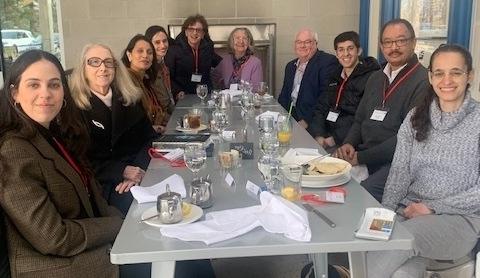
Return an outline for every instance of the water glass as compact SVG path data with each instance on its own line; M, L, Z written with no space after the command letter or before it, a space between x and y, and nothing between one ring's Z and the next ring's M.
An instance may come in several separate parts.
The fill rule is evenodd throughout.
M259 138L259 145L260 149L264 154L268 155L272 155L272 156L276 154L279 147L279 142L275 133L271 132L273 133L262 133Z
M259 130L260 132L269 133L273 132L274 128L274 117L271 115L260 115L258 124Z
M213 100L214 104L215 107L218 108L220 103L220 98L221 92L218 90L212 90L211 99Z
M208 86L205 84L199 84L198 86L197 84L196 91L197 95L201 100L202 105L205 105L205 100L208 94Z
M290 145L292 135L292 131L293 127L288 114L280 114L277 119L277 135L280 146L284 147Z
M229 123L228 119L228 115L225 112L225 111L220 110L216 110L212 112L212 118L211 125L212 131L217 132L220 134L222 134L224 129L228 127Z
M279 194L281 191L281 183L278 175L280 165L280 161L276 158L272 156L268 155L263 155L265 156L260 157L257 164L258 168L261 173L266 186L269 191L275 194Z
M194 143L188 143L190 144L186 144L184 151L184 159L185 163L189 170L193 172L196 179L198 174L198 173L204 165L206 161L206 151L202 144Z
M256 93L262 96L267 93L268 93L268 86L266 82L259 82L259 83L256 88Z
M280 166L279 175L280 173L282 187L281 192L281 196L290 201L295 201L300 199L301 195L301 183L303 172L303 168L301 165L291 164L287 164Z
M260 109L262 105L263 99L263 98L260 94L256 93L254 95L254 108L256 109Z
M240 103L241 107L247 118L252 114L253 114L254 108L254 96L252 93L246 92L241 95Z

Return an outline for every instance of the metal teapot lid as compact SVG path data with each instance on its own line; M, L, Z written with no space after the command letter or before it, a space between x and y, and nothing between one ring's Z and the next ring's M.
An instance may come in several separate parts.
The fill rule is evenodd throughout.
M170 189L170 188L169 184L166 184L166 192L158 196L158 199L165 200L178 199L176 198L181 199L181 194L180 194L176 192L172 192Z

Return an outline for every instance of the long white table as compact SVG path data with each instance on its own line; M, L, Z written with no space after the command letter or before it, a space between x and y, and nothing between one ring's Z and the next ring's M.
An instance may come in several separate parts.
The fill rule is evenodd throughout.
M157 228L140 223L141 215L145 210L151 208L156 203L138 204L135 200L132 204L110 253L112 264L152 263L152 277L174 277L175 261L200 259L303 254L310 254L315 263L316 277L327 277L327 267L326 254L333 252L348 252L352 277L365 277L365 252L376 250L401 250L410 249L412 245L412 236L397 222L390 241L375 241L356 239L353 234L366 207L381 206L378 202L354 180L343 186L347 192L345 204L329 204L318 208L336 223L336 228L331 228L314 214L309 213L309 220L312 233L311 242L299 242L285 238L281 235L269 233L259 228L239 237L208 246L201 242L187 242L162 236ZM230 171L235 180L234 186L229 187L224 180L225 172L221 171L217 160L212 157L207 159L207 166L199 173L204 175L209 174L212 180L215 199L214 205L205 212L244 207L259 204L259 199L246 191L245 186L247 179L259 185L263 182L257 167L257 160L261 151L256 147L254 160L242 160L242 167ZM181 175L184 179L187 187L193 176L187 168L172 168L164 161L153 159L141 185L148 186L155 184L174 173ZM232 130L236 130L237 134L241 134L243 129L248 129L249 141L257 142L257 128L253 119L246 123L240 114L240 107L232 107ZM291 145L295 147L320 148L313 139L300 125L294 124L294 134ZM176 109L166 130L175 130L175 119L186 113L187 107ZM265 111L284 111L279 105L271 105L256 111L256 115ZM304 191L316 192L322 189L305 189ZM193 96L187 96L187 101L194 102Z

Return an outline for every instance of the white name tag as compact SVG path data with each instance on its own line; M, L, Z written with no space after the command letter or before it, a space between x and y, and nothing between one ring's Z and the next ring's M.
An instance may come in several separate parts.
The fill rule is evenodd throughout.
M192 74L191 79L192 82L201 82L202 78L202 75L200 74Z
M230 173L227 173L226 177L225 178L226 183L230 186L232 186L234 181L234 179Z
M375 109L372 114L370 118L370 119L378 121L383 121L386 116L388 111L385 110Z
M255 184L250 181L247 181L246 186L246 190L249 192L253 193L254 195L258 195L260 191L261 190L259 186Z
M344 193L342 192L338 192L326 191L325 194L326 192L325 198L327 202L342 203L344 203Z
M326 119L331 122L336 122L339 116L339 113L338 112L330 111L329 112Z

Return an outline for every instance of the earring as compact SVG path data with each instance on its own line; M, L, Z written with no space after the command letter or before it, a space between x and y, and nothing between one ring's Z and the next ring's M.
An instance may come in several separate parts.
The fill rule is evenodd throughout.
M63 99L63 104L62 108L65 108L67 105L67 103L65 99Z

